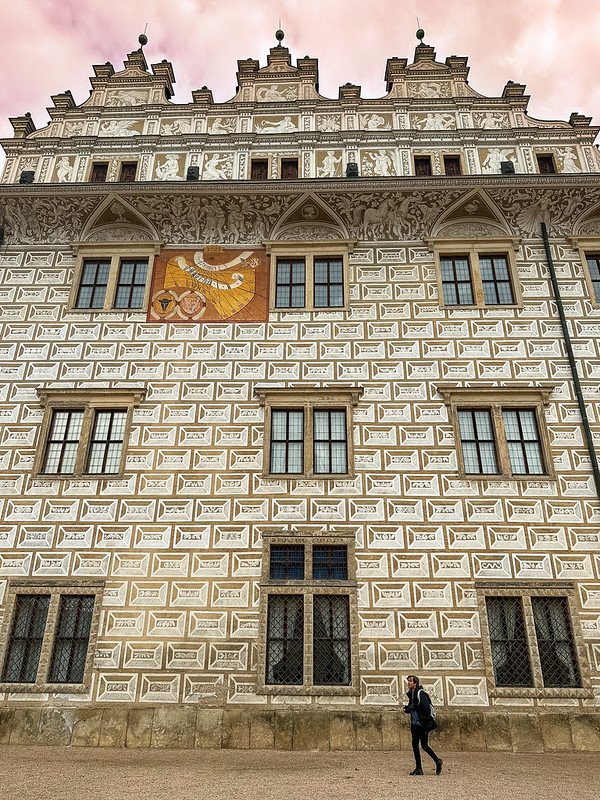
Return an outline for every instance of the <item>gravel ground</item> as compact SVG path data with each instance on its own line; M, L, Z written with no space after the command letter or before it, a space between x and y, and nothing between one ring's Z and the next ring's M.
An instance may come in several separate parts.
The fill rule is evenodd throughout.
M327 753L223 750L131 750L9 746L0 748L0 798L8 800L201 800L311 800L316 797L334 800L373 800L399 798L491 800L525 798L529 800L597 800L600 796L600 756L596 753L571 753L530 755L507 753L444 753L444 773L436 778L431 760L424 761L425 777L412 777L407 774L414 767L407 752L331 752Z

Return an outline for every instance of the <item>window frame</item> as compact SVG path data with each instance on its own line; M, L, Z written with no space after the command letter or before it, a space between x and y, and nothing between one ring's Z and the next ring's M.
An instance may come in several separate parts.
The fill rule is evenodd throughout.
M413 155L413 173L415 177L431 177L434 175L433 166L433 160L431 154L422 154L418 153ZM428 160L429 166L429 172L425 172L424 174L419 174L417 171L417 161L420 161L424 163Z
M578 251L582 266L585 280L587 287L589 300L592 306L596 308L600 307L600 297L597 297L591 276L587 259L590 256L596 256L600 257L600 236L589 236L584 235L578 236L566 237L576 251Z
M102 601L105 581L96 579L34 579L10 579L7 591L4 618L0 632L0 679L3 672L9 644L15 610L16 599L18 595L50 595L50 601L38 664L35 683L22 683L0 682L0 692L15 693L37 693L82 694L89 690L98 635ZM57 630L61 597L67 595L93 595L95 599L85 664L83 681L79 683L53 683L45 679L49 676Z
M537 169L537 173L541 175L558 174L556 166L556 160L553 153L546 151L541 152L536 152L535 154ZM540 158L549 160L552 166L552 170L542 171L540 162Z
M349 253L352 252L355 240L338 239L332 240L288 241L290 242L270 241L264 241L267 252L271 259L270 272L269 312L274 314L279 313L299 313L314 312L319 313L344 312L350 309L350 292ZM321 258L342 259L343 282L343 304L339 306L314 306L314 261ZM276 303L277 259L304 260L305 264L305 305L300 307L278 307Z
M134 182L138 179L139 165L139 160L131 161L124 160L119 163L119 175L118 182L123 183L130 183ZM133 178L129 179L124 179L124 169L134 167L136 168L133 171Z
M298 180L300 177L300 160L298 156L289 155L291 156L281 155L278 159L278 175L280 180L288 181L289 180ZM284 177L284 162L288 164L295 162L296 170L296 176L291 178Z
M271 480L281 479L344 480L353 478L355 474L353 447L353 409L358 403L363 393L363 387L342 386L328 387L301 386L289 387L257 388L255 392L264 411L263 460L262 477ZM347 471L343 473L318 473L314 471L313 410L346 410L346 443ZM295 473L275 473L270 471L271 431L272 410L293 411L291 410L304 410L304 428L303 471Z
M555 472L544 410L549 404L549 397L555 386L544 384L537 387L520 386L502 387L495 386L475 387L458 387L438 384L437 389L442 396L449 411L449 418L453 429L458 465L459 476L467 480L482 480L497 481L516 480L520 481L543 480L556 480ZM498 469L498 473L469 473L465 471L460 432L458 410L490 410ZM534 410L545 470L543 473L513 473L511 468L508 445L504 429L503 410Z
M510 309L523 307L522 296L516 262L516 255L521 241L521 237L486 237L481 239L477 238L425 239L426 244L434 254L435 261L438 301L440 308L456 311L463 309ZM441 268L441 260L445 257L458 257L467 258L469 263L474 303L451 305L445 302L443 291ZM506 256L514 303L486 304L485 300L479 256Z
M104 242L95 242L91 243L76 243L72 245L76 260L76 264L71 288L67 305L67 312L81 314L104 313L146 313L148 308L155 256L159 254L161 246L159 242L132 242L126 243ZM143 302L141 306L136 308L115 307L115 303L120 273L121 262L131 260L138 261L147 259L148 263ZM109 277L103 306L99 308L77 308L77 303L85 262L94 260L103 261L110 261Z
M475 584L481 628L484 662L488 694L494 698L592 698L594 695L591 682L590 669L585 643L579 622L580 609L578 605L574 584L566 581L492 581L476 580ZM495 681L486 602L486 597L522 597L522 611L534 687L496 687ZM575 656L581 680L581 687L545 687L543 683L541 663L538 650L537 637L531 599L537 597L558 597L566 598Z
M39 435L33 469L33 477L48 480L90 479L105 480L121 479L124 473L127 454L127 447L131 430L133 409L139 406L145 396L146 390L142 386L129 389L107 388L91 389L38 389L38 396L45 411ZM97 411L126 411L126 417L118 472L110 473L91 473L87 471ZM69 473L48 473L44 471L48 440L55 411L76 411L83 411L83 418L74 465L74 471Z
M463 159L461 154L457 152L451 152L447 153L441 153L441 162L443 174L448 177L457 177L465 175ZM446 161L448 159L453 159L458 161L459 173L450 173L446 171L447 164Z
M260 586L259 639L257 693L262 695L345 696L356 696L360 694L359 657L358 633L359 629L355 549L355 532L346 528L325 533L320 530L298 528L287 534L279 530L262 531L262 570ZM347 596L349 611L350 682L346 685L314 685L313 680L313 648L314 620L313 599L315 595ZM268 598L274 595L300 595L304 599L303 622L303 684L266 684L267 654L267 636ZM312 571L312 548L321 545L344 545L347 549L347 580L323 579L314 579ZM270 546L283 544L304 545L304 579L270 579Z

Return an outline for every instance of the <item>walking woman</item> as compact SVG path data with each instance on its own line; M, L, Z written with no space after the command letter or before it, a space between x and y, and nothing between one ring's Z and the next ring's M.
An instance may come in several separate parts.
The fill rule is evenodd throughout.
M424 775L423 771L419 746L433 759L436 765L436 775L441 774L442 770L443 759L438 757L428 744L428 735L436 726L436 722L432 712L432 706L430 698L426 691L421 687L418 677L410 674L407 679L408 690L407 694L408 703L403 709L404 713L411 714L411 724L412 744L416 767L409 775Z

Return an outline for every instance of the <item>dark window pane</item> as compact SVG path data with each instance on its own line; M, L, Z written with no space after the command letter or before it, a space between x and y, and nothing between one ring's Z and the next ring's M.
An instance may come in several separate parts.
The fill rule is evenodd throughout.
M316 308L331 307L339 307L343 306L343 268L342 259L338 258L315 258L314 263L314 304Z
M446 175L461 175L461 164L459 156L444 156L444 171Z
M510 410L504 409L503 414L505 433L508 447L511 470L513 474L544 474L545 470L539 433L534 409L526 409Z
M271 415L270 473L286 473L295 474L302 473L304 469L303 451L304 447L304 411L272 409Z
M270 579L289 579L302 580L304 577L304 546L300 545L271 545L270 550Z
M251 180L268 180L268 160L260 160L254 159L251 163Z
M90 444L87 472L95 474L114 474L119 472L120 462L124 436L127 411L97 411L95 417L94 428Z
M528 687L533 686L532 675L522 610L522 602L520 597L486 597L486 603L493 665L496 687L517 686Z
M91 596L63 595L61 599L49 676L49 683L79 683L83 682L95 597Z
M314 472L321 474L347 474L347 443L346 410L315 410L313 414L313 420Z
M80 436L83 417L83 411L77 410L62 411L54 410L46 447L43 472L49 474L70 474L74 472L76 457Z
M473 296L470 265L468 259L464 257L449 256L440 259L443 298L446 305L473 305Z
M108 163L94 163L92 167L91 182L105 182L107 178L108 168Z
M148 264L147 260L122 260L121 263L117 288L115 299L115 308L140 308L142 307L145 290Z
M485 305L514 304L514 299L508 266L507 257L502 255L497 256L480 256L479 260L484 294Z
M415 176L428 176L432 174L431 161L430 157L415 157Z
M600 302L600 254L595 254L593 255L586 255L587 263L593 287L596 302Z
M349 601L348 596L315 595L313 601L314 618L313 623L313 679L315 685L349 685L351 681L350 656Z
M539 656L541 662L544 687L568 687L575 688L581 686L579 671L574 649L572 631L569 617L567 601L566 597L533 597L531 601L533 610Z
M537 158L539 170L540 174L554 174L556 171L552 155L538 155Z
M80 283L76 304L76 308L103 308L105 300L106 292L110 270L110 261L94 261L90 260L84 262Z
M270 595L268 599L266 671L265 684L286 685L303 685L303 613L304 599L302 595Z
M312 550L313 556L313 578L321 580L347 580L348 576L347 559L347 547L344 545L315 545Z
M14 613L2 676L3 681L9 683L35 683L36 679L50 599L50 595L17 595L15 600Z
M305 306L305 264L304 260L300 260L278 259L276 269L276 295L275 304L277 308L300 308Z
M466 474L498 474L498 464L494 432L490 411L486 409L471 410L459 409L458 414L459 429L464 468Z

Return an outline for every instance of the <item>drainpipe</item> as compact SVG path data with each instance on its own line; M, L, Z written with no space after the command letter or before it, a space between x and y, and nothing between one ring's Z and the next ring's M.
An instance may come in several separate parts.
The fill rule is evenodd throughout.
M568 327L550 248L546 223L542 221L541 228L549 271L555 299L557 306L566 350L581 417L590 458L592 471L597 494L600 500L600 471L591 430L582 391L575 358L573 351Z

